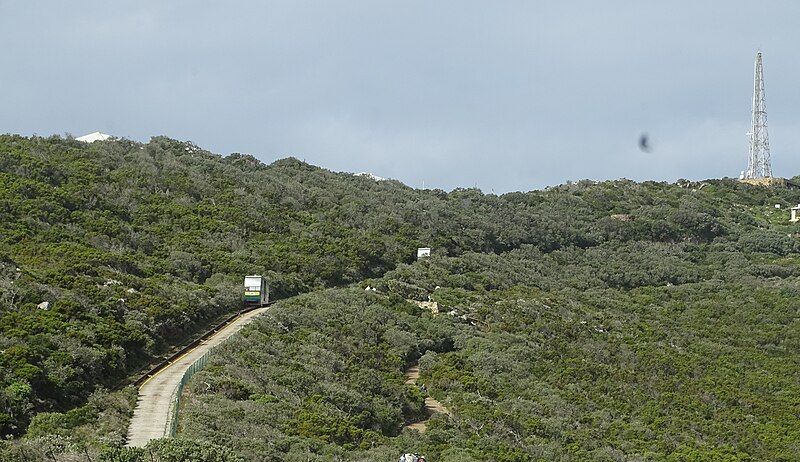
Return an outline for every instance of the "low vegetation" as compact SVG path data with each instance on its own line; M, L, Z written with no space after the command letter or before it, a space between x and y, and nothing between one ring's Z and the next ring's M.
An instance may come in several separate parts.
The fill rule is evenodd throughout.
M0 444L2 460L43 460L84 455L100 460L333 460L389 460L406 451L426 453L429 460L799 460L799 402L798 239L785 209L800 202L800 190L744 185L730 179L691 183L580 182L534 192L485 195L474 189L416 191L398 183L329 172L289 158L266 166L247 155L216 156L188 143L158 137L145 144L121 140L84 144L69 139L3 136L0 143L0 432L27 437L20 442ZM131 391L111 392L153 359L239 306L241 277L247 273L264 273L272 281L273 295L284 299L264 318L218 350L208 367L191 381L178 439L140 450L119 449L130 409ZM453 412L435 416L422 436L402 428L421 417L423 393L403 383L403 368L418 361L428 391ZM408 301L437 301L440 313L437 317ZM434 257L413 263L415 247L433 247Z
M402 267L371 283L379 292L354 290L314 293L277 306L268 317L219 350L210 366L192 382L192 397L183 415L182 433L194 438L221 440L250 460L383 460L405 451L426 453L430 460L501 460L505 461L590 460L795 460L799 457L800 329L796 304L798 289L796 278L746 276L758 272L744 254L738 267L712 257L702 265L687 265L695 256L654 245L646 247L652 258L637 259L625 253L631 276L648 282L636 286L613 277L615 265L596 265L593 278L580 278L591 256L606 255L595 250L553 251L549 256L529 247L502 255L468 254L457 257L437 257ZM435 416L424 435L402 432L402 424L416 419L420 403L402 399L402 392L416 395L417 389L401 386L402 369L420 356L421 382L454 413L450 416ZM410 291L439 302L438 317L404 300ZM672 283L648 274L654 260L662 261L660 272L691 282ZM357 352L377 347L386 352L380 368ZM375 413L374 399L391 395L388 409ZM364 419L377 414L388 420Z

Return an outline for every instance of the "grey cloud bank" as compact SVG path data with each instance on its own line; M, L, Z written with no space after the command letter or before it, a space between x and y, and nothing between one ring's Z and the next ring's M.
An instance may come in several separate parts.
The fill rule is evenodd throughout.
M800 78L798 54L800 5L789 1L764 2L756 11L750 2L399 2L255 2L124 1L0 2L0 37L5 45L5 65L0 77L0 132L43 135L100 131L142 141L159 134L190 141L216 153L246 152L267 163L291 155L331 170L372 173L418 187L477 187L498 192L535 189L569 180L622 178L666 180L735 177L746 165L753 62L757 48L763 51L773 170L777 177L800 174L800 121L796 83ZM644 154L637 145L641 132L649 133L653 151Z

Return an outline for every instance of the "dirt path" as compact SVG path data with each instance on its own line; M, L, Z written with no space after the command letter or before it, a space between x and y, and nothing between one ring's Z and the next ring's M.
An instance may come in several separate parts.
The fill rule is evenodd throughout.
M439 413L450 414L450 411L443 406L440 402L429 396L425 400L425 412L429 417L425 420L407 425L405 428L416 430L420 432L425 432L427 428L427 423L432 415ZM406 370L405 376L406 378L405 383L411 385L416 385L418 379L420 374L418 366L413 366Z
M186 370L209 350L238 332L244 326L269 308L265 307L244 314L196 348L188 352L170 365L156 374L139 388L136 406L129 426L127 438L127 447L141 447L147 444L150 440L164 437L167 433L167 424L170 417L170 406L174 399L179 384Z

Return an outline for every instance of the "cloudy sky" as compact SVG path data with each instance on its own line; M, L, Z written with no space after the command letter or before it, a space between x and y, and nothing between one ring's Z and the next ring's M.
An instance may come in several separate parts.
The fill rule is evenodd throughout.
M290 156L336 171L369 172L417 187L450 189L476 186L487 192L529 190L579 179L667 180L735 177L746 168L755 53L762 49L774 176L800 175L800 1L500 1L301 1L40 1L0 0L0 38L4 47L0 73L0 133L80 135L97 131L145 142L157 134L190 141L217 154L250 153L266 163ZM639 151L640 134L648 133L652 151Z

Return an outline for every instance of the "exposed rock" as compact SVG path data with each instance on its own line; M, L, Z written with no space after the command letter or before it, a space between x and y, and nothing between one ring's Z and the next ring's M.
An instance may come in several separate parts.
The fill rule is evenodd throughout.
M411 301L421 308L430 310L432 314L437 315L439 312L438 303L434 301L421 301L413 300Z

